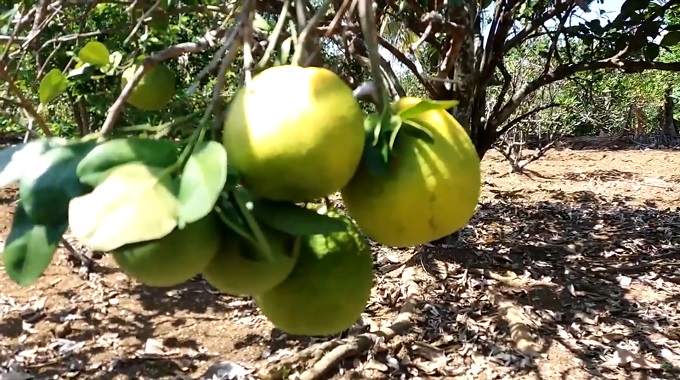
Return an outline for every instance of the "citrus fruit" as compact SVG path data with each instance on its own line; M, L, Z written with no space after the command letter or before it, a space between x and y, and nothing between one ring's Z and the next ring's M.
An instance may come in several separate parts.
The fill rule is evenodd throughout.
M124 245L113 252L114 259L121 269L127 275L148 286L163 287L175 286L188 280L201 273L213 258L219 247L221 233L215 214L211 213L205 217L193 223L188 224L182 229L176 228L169 234L159 239L143 242Z
M301 236L299 257L290 275L281 283L272 289L254 297L263 314L278 328L287 333L295 335L329 335L338 333L350 327L358 319L365 308L369 298L373 282L373 264L371 252L367 242L350 219L334 211L329 211L328 216L340 218L347 226L347 230L324 235L320 234Z
M238 296L251 296L269 290L283 281L291 272L297 259L299 250L299 244L295 244L296 237L271 229L261 226L270 247L273 260L268 261L259 256L254 245L237 234L225 229L221 246L217 253L202 274L206 281L221 292Z
M255 194L273 200L298 202L316 199L338 191L350 180L360 161L364 145L363 111L345 82L333 72L325 68L285 65L268 68L254 77L250 83L240 89L232 99L224 125L223 143L229 154L230 165L239 173L243 185Z
M127 99L127 103L142 110L151 111L156 111L164 108L170 101L175 93L175 74L164 64L158 63L145 73L137 84L133 89L131 94ZM133 77L139 66L135 64L126 69L122 74L121 83L122 90Z
M381 177L371 175L366 167L362 164L353 179L341 192L348 213L367 236L379 243L394 247L404 247L422 244L444 237L464 227L474 214L479 199L481 183L480 162L474 146L463 127L444 109L432 109L412 117L414 121L430 131L433 136L434 143L403 133L398 134L392 151L389 174ZM421 99L404 97L391 105L395 113L419 103Z

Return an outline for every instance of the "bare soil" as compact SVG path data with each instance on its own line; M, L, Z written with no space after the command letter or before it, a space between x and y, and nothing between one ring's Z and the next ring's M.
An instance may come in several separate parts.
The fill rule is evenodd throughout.
M679 379L680 375L680 154L679 150L578 150L554 151L528 167L528 174L510 174L500 155L492 152L483 160L484 187L478 213L468 227L445 244L397 251L375 246L376 282L372 297L361 323L339 336L313 339L288 336L273 327L250 300L217 294L199 278L171 290L144 287L120 273L107 255L98 261L91 272L71 265L61 249L44 276L34 286L19 288L0 269L0 379L56 378L101 379L222 379L259 378L258 372L277 358L293 355L309 345L375 330L392 323L404 301L403 271L413 267L419 290L414 326L406 333L331 367L325 378L400 379L417 378L476 379ZM5 239L10 227L17 190L9 188L0 195L0 238ZM299 368L292 367L290 379Z

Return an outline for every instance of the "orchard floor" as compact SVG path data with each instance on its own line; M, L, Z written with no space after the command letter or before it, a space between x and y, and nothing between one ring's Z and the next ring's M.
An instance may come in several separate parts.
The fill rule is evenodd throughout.
M420 378L471 379L680 379L680 151L631 149L615 151L577 150L554 151L528 167L530 174L507 174L507 164L493 151L483 161L485 184L478 214L457 240L441 246L396 250L375 247L377 282L364 319L343 337L390 325L404 302L403 272L409 270L419 290L415 324L407 333L332 367L327 378L396 379ZM214 372L221 372L221 379L253 378L277 358L283 358L319 341L288 336L273 328L249 300L219 295L198 279L170 291L143 287L118 272L107 256L97 261L91 274L68 263L62 251L39 282L25 289L14 285L0 270L0 379L10 379L1 373L30 374L38 378L121 379L210 379ZM3 239L8 232L15 190L2 192L0 226ZM228 369L249 373L244 377L228 377Z

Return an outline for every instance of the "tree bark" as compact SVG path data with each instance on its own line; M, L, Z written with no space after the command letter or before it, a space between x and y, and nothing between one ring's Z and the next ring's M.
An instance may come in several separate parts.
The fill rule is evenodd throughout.
M678 131L675 125L673 115L673 107L674 107L672 95L672 87L668 86L665 91L664 98L664 116L662 119L662 123L661 130L664 137L677 138L679 137Z

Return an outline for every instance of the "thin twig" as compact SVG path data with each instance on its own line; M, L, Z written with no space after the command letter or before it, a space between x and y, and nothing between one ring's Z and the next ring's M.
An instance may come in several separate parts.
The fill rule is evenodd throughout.
M374 81L381 96L381 102L377 105L380 110L386 105L382 104L388 95L380 65L380 56L378 48L378 36L376 28L375 17L374 11L372 5L372 1L368 0L358 0L359 5L358 10L361 26L367 48L371 71L374 77Z
M269 60L277 45L277 43L286 24L287 18L289 12L290 6L290 0L283 0L282 9L274 29L268 39L268 44L262 57L256 66L256 69L259 70L263 69L267 64Z
M209 31L206 35L195 42L188 42L177 44L156 53L145 59L114 103L109 109L105 120L101 130L100 141L106 138L106 135L112 131L115 127L116 122L123 108L126 101L131 94L133 89L141 79L145 73L149 71L152 67L161 62L169 59L178 57L184 54L195 53L201 52L213 46L215 42L215 37L220 38L226 30L219 29L216 31Z
M122 45L127 45L134 36L138 30L144 22L144 20L148 17L159 7L162 0L156 0L152 6L140 17L135 25L124 41Z
M310 33L325 14L330 5L330 0L324 0L319 7L317 11L307 23L299 34L297 44L295 47L295 52L292 59L293 64L297 65L301 64L303 59L307 61L311 60L312 56L305 57L306 52L305 45L308 41Z
M50 137L53 135L44 120L36 110L32 103L26 97L20 89L16 86L8 72L4 63L5 62L0 62L0 78L7 83L10 93L17 97L22 106L30 116L30 117L34 119L45 136Z

